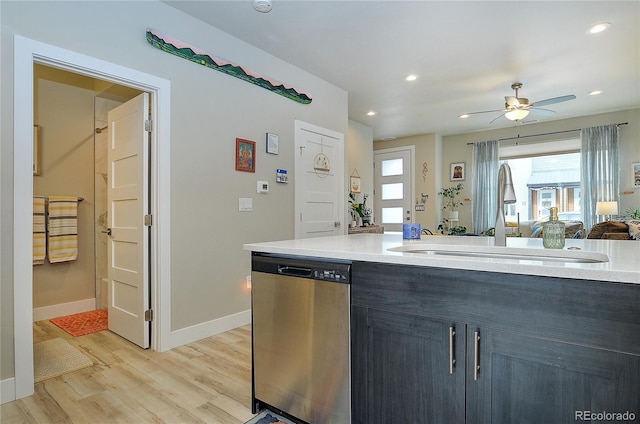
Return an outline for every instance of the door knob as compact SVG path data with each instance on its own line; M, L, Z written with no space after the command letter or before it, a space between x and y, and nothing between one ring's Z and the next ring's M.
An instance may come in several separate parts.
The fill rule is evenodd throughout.
M113 235L112 234L111 228L107 228L107 230L105 231L100 231L103 233L107 234L109 236Z

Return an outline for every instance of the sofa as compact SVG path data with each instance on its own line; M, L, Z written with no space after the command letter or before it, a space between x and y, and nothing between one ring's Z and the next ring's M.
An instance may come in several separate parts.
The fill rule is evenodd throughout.
M624 240L640 240L640 220L630 220L626 221L607 221L595 224L592 228L587 237L589 239L601 239Z
M534 238L542 238L542 226L545 221L521 221L520 224L519 229L521 237ZM561 221L565 223L565 238L585 238L586 233L585 231L583 221L571 220L569 221ZM507 233L518 233L517 224L515 223L507 222Z

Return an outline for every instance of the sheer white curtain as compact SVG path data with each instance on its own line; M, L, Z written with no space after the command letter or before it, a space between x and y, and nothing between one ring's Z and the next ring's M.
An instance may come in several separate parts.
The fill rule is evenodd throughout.
M473 174L472 195L473 205L472 216L474 232L478 234L495 226L497 210L497 200L498 194L497 185L499 166L499 143L495 140L490 141L478 142L473 144Z
M582 195L582 208L584 219L584 225L587 232L597 222L596 205L598 201L618 201L619 182L618 151L618 143L619 135L618 126L614 124L581 129L582 147L581 159Z

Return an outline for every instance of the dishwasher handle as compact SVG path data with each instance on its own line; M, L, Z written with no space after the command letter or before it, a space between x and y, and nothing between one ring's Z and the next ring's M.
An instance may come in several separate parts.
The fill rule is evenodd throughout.
M312 270L309 268L296 267L292 266L288 266L278 265L278 274L290 276L311 278L312 274Z

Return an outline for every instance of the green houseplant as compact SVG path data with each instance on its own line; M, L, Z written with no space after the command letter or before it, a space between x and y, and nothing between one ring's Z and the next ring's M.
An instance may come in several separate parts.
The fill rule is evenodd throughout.
M442 188L438 194L443 197L444 203L442 209L445 212L441 221L437 229L451 235L466 233L466 227L457 225L452 227L451 224L458 221L458 212L457 208L464 204L459 198L460 195L464 187L462 183L458 183L457 185L446 188Z
M625 212L624 218L634 219L640 219L640 208L629 207Z

